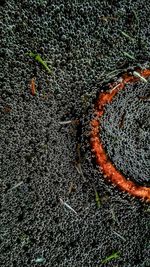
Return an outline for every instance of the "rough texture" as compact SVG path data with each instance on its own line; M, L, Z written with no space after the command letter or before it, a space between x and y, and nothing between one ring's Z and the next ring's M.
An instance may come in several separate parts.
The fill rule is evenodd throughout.
M129 177L139 184L143 185L146 184L150 186L150 164L149 160L150 152L150 139L149 135L150 123L150 107L148 95L149 95L149 83L137 82L137 83L126 86L124 90L120 91L110 104L106 107L104 116L101 122L101 128L102 126L101 135L102 141L109 157L114 163L118 170L122 171L125 176Z
M120 192L105 181L94 163L90 150L84 148L86 144L82 143L81 156L77 144L87 136L92 107L97 93L102 83L110 80L124 69L140 65L144 68L149 66L150 47L148 38L150 21L149 12L149 1L106 1L57 1L27 0L21 1L1 0L1 13L2 21L0 25L2 32L2 39L1 60L3 68L1 73L0 124L1 153L0 202L1 207L0 220L0 267L7 267L33 266L93 267L97 266L142 267L149 266L149 209L148 205ZM48 74L44 68L33 59L24 54L29 51L39 53L52 70L52 75ZM67 121L77 119L83 121L82 138L78 138L82 131L75 123L63 125L59 121ZM102 265L102 260L116 251L120 251L120 257ZM35 76L37 92L36 96L31 95L29 83ZM147 116L144 112L147 108L146 104L140 101L138 109L142 116ZM76 214L60 203L60 197L72 207L78 214ZM101 203L99 209L95 200L95 190L99 193ZM124 169L134 175L137 171L133 161L134 172L130 169ZM147 178L147 168L144 172L144 183ZM37 263L38 259L43 257L43 263ZM134 113L135 107L132 101L131 106ZM136 114L129 113L133 119ZM144 152L142 166L146 156ZM72 182L75 188L70 190ZM127 56L124 52L129 53L132 57ZM120 146L115 148L120 152ZM122 33L127 33L130 37L126 36ZM122 99L120 94L118 100ZM81 164L82 173L79 168Z

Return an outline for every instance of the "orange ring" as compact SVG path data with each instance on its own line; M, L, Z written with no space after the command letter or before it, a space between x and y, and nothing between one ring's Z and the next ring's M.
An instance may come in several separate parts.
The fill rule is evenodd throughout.
M137 185L137 184L130 180L128 180L114 167L112 163L109 159L103 147L102 142L100 139L99 135L100 131L100 119L104 113L104 109L105 105L111 102L113 98L120 90L124 89L124 88L126 84L135 82L140 80L140 78L138 78L132 75L130 75L126 73L122 76L121 81L116 85L114 82L111 86L110 84L110 89L109 91L100 93L96 102L94 111L95 117L91 122L91 126L90 139L91 148L95 155L97 164L99 165L100 169L103 173L105 178L109 181L110 181L115 185L122 190L127 192L131 195L135 197L137 197L147 201L148 202L150 202L150 188L142 186ZM150 75L150 69L147 69L145 70L138 71L141 77L148 78Z

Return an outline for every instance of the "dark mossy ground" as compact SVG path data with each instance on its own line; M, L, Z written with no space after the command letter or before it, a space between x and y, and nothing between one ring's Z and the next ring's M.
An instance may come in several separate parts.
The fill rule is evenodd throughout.
M1 5L1 19L0 27L2 32L1 53L2 70L1 74L0 109L1 113L0 122L1 145L0 202L1 206L0 221L0 267L27 267L31 266L60 267L146 267L150 266L150 238L149 234L150 210L149 205L131 197L106 182L95 165L88 143L89 124L91 119L94 100L101 84L116 78L119 73L138 66L142 68L149 68L150 50L149 35L150 15L150 8L149 1L112 1L87 1L9 0L2 0ZM139 129L139 121L140 115L144 118L142 123L144 131L137 143L141 149L148 149L148 102L140 100L140 106L136 107L138 101L132 102L132 113L128 112L128 120L132 126L131 118L136 126L129 128L126 122L125 138L134 140L135 129ZM131 154L128 160L134 167L134 172L121 162L122 171L135 175L134 179L138 179L139 161L148 164L146 153L132 159ZM53 73L49 74L45 68L33 58L25 54L31 51L37 53L44 59ZM36 96L31 95L30 86L31 78L35 78L36 88ZM115 252L120 256L102 264L103 260ZM76 213L61 203L60 198L76 211ZM144 178L146 183L149 175L147 168ZM140 82L139 87L148 89L144 83ZM111 156L112 148L107 139L109 152ZM135 119L133 112L138 113L138 123ZM127 153L136 151L128 147ZM96 192L101 200L96 202ZM110 128L106 118L106 130ZM118 105L115 109L120 108L121 102L117 101ZM116 151L120 151L120 146L115 147ZM67 124L61 122L70 121L72 122ZM138 163L136 168L136 159Z

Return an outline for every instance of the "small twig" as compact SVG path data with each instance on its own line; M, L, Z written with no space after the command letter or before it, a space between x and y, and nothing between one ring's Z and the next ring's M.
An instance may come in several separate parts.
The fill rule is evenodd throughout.
M115 222L119 225L118 219L116 218L115 213L113 207L112 209L111 207L110 212L112 216L112 218L114 221Z
M144 100L149 100L150 99L150 95L146 96L137 96L139 99Z
M120 86L120 83L119 83L112 88L110 88L110 90L111 92L116 89L118 89L116 88Z
M70 120L68 121L60 121L59 124L63 125L70 124L73 122Z
M79 161L75 166L75 167L80 175L81 175L84 181L86 181L85 176L84 178L83 172L81 167L81 163Z
M134 9L133 11L132 11L137 21L137 22L139 26L139 19Z
M131 56L128 52L123 52L124 56L125 56L133 60L135 60L135 58L132 54Z
M119 128L122 128L123 127L126 113L125 110L123 114L121 117L119 125Z
M59 198L60 201L62 205L63 205L69 209L77 215L77 213L72 207L62 200L62 198Z
M140 78L140 80L146 83L147 83L147 80L142 76L141 75L139 72L135 71L133 71L133 75L136 77Z
M118 233L117 232L113 230L113 233L118 236L118 237L124 241L126 241L126 239Z
M36 94L36 89L35 82L35 78L32 78L30 84L31 93L34 97Z
M12 190L18 187L23 184L23 181L21 181L21 182L17 184L11 188L9 189Z
M133 41L134 43L135 39L133 38L123 31L120 31L123 36Z
M42 263L46 261L45 258L41 257L39 257L34 260L36 264L37 263Z
M75 125L79 124L79 120L77 119L75 120L61 121L57 122L62 125L73 124L77 124Z
M69 187L68 194L70 194L76 190L76 188L74 184L72 183L74 182L71 182Z
M133 13L137 22L137 36L139 33L139 24L140 24L138 16L135 11L134 9L133 12Z
M109 16L102 16L98 18L103 21L108 22L108 20L112 20L116 21L118 18L117 17Z

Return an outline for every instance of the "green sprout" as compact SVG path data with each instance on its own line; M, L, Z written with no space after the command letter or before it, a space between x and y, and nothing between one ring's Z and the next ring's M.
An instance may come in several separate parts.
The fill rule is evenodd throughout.
M101 204L100 198L98 193L95 188L95 199L97 206L97 208L100 208Z
M119 252L114 252L113 254L107 257L103 260L102 261L101 263L103 264L108 262L109 261L113 259L116 259L120 257Z
M32 52L29 52L25 54L28 55L33 58L36 60L34 61L36 61L42 65L48 72L50 74L51 74L51 70L50 69L47 65L45 61L43 60L39 54L36 54Z

